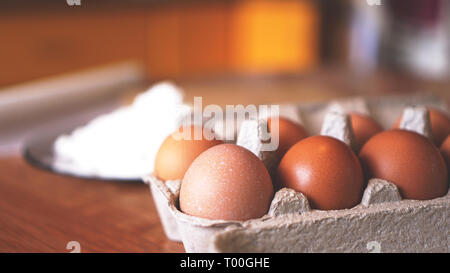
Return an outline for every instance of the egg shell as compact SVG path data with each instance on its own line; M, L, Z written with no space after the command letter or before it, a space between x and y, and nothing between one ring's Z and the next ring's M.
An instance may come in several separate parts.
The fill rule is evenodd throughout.
M366 142L374 135L382 131L383 129L380 124L371 117L367 115L355 113L350 114L351 123L353 131L357 146L358 152Z
M332 137L324 136L313 136L300 141L291 148L282 159L278 168L278 182L281 186L291 188L304 194L307 198L312 208L326 210L350 208L358 204L362 197L364 182L361 166L356 155L345 143Z
M447 170L449 175L450 169L450 136L448 136L444 141L441 146L440 149L442 156L443 154L444 160L445 160L447 164Z
M246 220L261 217L267 213L274 193L272 182L268 172L261 160L248 150L240 146L233 144L222 144L209 149L196 158L187 171L182 181L180 193L180 209L185 213L194 216L210 219L235 220Z
M433 137L435 144L439 147L447 137L450 133L450 120L447 114L443 112L433 108L429 108L430 114L430 120L432 129Z
M367 178L379 178L387 180L393 183L398 187L403 198L408 199L426 200L440 197L446 194L448 189L447 176L447 169L444 161L439 151L431 141L422 135L410 131L397 129L382 132L371 138L363 147L359 155L361 162Z
M276 152L279 158L282 158L289 149L291 147L299 141L309 136L309 135L305 128L300 124L283 117L278 117L279 123L279 129L278 133L279 139L279 146ZM276 132L272 131L272 125L271 127L272 121L269 117L268 122L269 130L272 137Z
M190 126L191 139L185 139L184 138L178 139L172 134L168 136L161 145L155 158L154 175L163 180L173 180L182 179L187 169L197 156L207 149L219 144L223 144L223 141L215 139L211 140L204 139L203 131L201 127L196 128L201 130L201 139L197 140L194 137L194 131L197 126ZM180 134L185 132L183 128L179 128Z

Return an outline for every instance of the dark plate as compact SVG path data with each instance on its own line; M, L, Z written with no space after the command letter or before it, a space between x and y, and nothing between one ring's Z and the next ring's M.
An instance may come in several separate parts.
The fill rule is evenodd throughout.
M36 167L58 174L77 178L86 179L91 179L104 181L123 182L130 183L135 183L142 182L141 178L131 179L127 179L110 177L110 178L94 176L90 176L82 175L68 171L66 172L58 170L53 167L54 157L53 148L53 144L57 136L45 136L39 137L27 142L24 146L23 151L23 155L27 162Z

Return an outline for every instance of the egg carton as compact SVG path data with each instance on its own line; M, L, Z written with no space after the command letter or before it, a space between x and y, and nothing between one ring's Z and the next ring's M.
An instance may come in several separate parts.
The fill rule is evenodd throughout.
M350 209L332 210L327 211L311 209L307 199L303 194L287 188L280 189L275 194L267 214L261 218L244 221L210 220L185 214L179 210L179 196L181 180L163 182L151 174L143 178L149 186L166 234L169 239L175 241L182 241L187 252L450 252L450 192L444 196L430 200L403 200L396 186L388 181L376 178L369 180L360 204ZM437 97L424 95L397 96L370 98L350 98L330 102L295 105L283 105L284 110L281 115L300 121L311 134L319 134L332 136L344 141L351 147L355 146L347 113L354 112L369 114L385 128L390 128L397 118L403 114L402 127L427 135L430 129L427 113L422 106L429 106L448 111L445 103ZM248 135L246 139L238 138L237 144L248 148L263 160L269 171L273 173L274 160L270 153L258 151L253 144L258 140L257 128L261 125L260 121L250 121L241 125L239 136Z

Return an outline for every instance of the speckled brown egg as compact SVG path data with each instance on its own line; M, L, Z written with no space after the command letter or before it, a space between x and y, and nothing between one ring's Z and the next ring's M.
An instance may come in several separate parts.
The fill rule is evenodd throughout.
M450 171L450 134L444 141L441 146L440 149L441 153L443 156L447 164L447 168L448 174Z
M277 151L276 149L276 153L281 159L289 149L291 147L299 141L307 137L308 137L308 133L302 125L283 117L279 117L279 128L278 132L279 140L279 145ZM268 118L268 125L272 138L275 133L272 129L272 119Z
M427 138L417 133L405 130L397 129L381 132L371 138L363 147L359 155L362 164L367 178L381 178L396 184L403 198L408 199L413 199L424 200L436 198L444 195L447 191L448 186L447 179L447 170L444 160L436 146Z
M357 149L360 150L363 145L374 135L382 131L383 129L380 124L371 117L367 115L355 113L351 113L350 116L352 128L354 133L355 139L357 145Z
M450 133L450 119L447 114L439 110L429 107L428 109L429 111L431 128L433 137L433 140L436 146L439 147L445 139ZM400 127L401 117L399 117L393 127L398 129Z
M300 141L291 148L286 154L281 161L277 172L278 178L278 182L281 186L291 188L304 194L307 198L312 208L324 210L341 209L350 208L360 203L362 196L364 180L362 170L357 157L351 149L343 142L337 139L326 136L312 136Z
M208 140L204 138L202 127L198 127L198 130L202 130L201 134L202 138L197 141L194 137L195 126L191 126L190 130L191 139L176 139L173 134L169 135L162 144L159 149L155 158L154 173L155 176L164 181L169 180L178 180L182 179L186 171L195 158L204 151L213 146L224 143L223 141L214 139L212 140ZM181 127L178 132L182 133L185 131Z
M223 144L212 147L196 158L187 171L182 181L180 193L180 209L185 213L194 216L210 219L235 220L247 220L261 217L267 213L274 193L272 182L268 172L261 160L248 150L240 146L232 144Z

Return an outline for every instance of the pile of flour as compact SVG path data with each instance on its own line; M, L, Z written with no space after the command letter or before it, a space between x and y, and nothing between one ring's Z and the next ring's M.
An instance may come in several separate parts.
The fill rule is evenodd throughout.
M97 117L84 126L76 129L69 135L59 136L54 143L54 159L53 167L60 172L84 176L115 179L137 179L149 173L153 170L155 156L163 140L171 133L177 129L183 118L191 113L191 107L183 103L183 93L179 88L169 82L164 82L154 85L145 92L137 96L132 105L121 108L111 113Z

